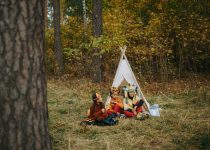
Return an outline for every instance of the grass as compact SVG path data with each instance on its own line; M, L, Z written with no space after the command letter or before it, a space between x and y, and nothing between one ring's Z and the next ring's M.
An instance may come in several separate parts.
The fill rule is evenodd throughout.
M50 79L48 82L48 98L50 134L52 138L53 150L96 150L122 150L145 149L196 149L205 150L210 149L210 91L207 82L199 83L200 86L195 86L193 87L183 81L186 86L180 87L177 89L172 88L175 83L171 83L166 86L171 88L165 91L163 89L151 90L152 85L145 86L143 91L147 91L145 95L150 103L158 103L162 109L161 113L161 117L151 117L148 119L143 121L132 119L120 119L120 123L115 126L108 126L104 127L94 126L80 126L79 123L85 118L87 110L91 104L91 93L96 90L101 91L105 99L108 92L109 84L94 84L89 81L84 79L71 81L65 80L58 80ZM190 89L186 89L187 86Z

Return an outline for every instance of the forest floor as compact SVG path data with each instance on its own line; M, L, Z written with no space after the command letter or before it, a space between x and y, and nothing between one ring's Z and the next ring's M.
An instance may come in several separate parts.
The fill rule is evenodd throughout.
M94 150L98 149L105 150L117 150L162 149L199 149L204 150L210 149L210 82L209 77L203 77L195 76L181 80L173 80L167 83L144 83L142 90L149 103L154 104L154 103L159 104L162 110L160 117L151 117L148 119L143 121L132 119L119 119L119 124L115 126L82 126L78 124L86 117L86 113L92 102L91 97L92 92L97 90L101 92L105 101L108 94L110 83L94 84L86 79L82 79L78 80L74 79L70 81L66 79L48 79L48 97L49 119L50 134L52 138L52 145L54 150Z

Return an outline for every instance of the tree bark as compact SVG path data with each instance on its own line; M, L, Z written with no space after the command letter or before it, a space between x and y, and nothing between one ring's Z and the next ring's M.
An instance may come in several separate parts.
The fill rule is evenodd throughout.
M53 12L54 20L54 47L55 55L59 70L60 73L63 73L64 69L64 65L63 56L61 45L61 37L60 20L60 0L53 0L53 4L54 14Z
M87 35L87 20L86 7L86 1L84 0L82 0L83 10L83 20L84 24L83 22L84 26L83 24L84 28L84 40L86 43L87 39L86 41Z
M66 4L67 0L60 0L60 22L62 23L64 20L65 14Z
M45 27L47 30L48 26L48 0L45 0L45 8L44 12L45 18Z
M20 1L14 0L1 0L0 3L0 74L0 149L3 150L47 150L51 149L50 143L50 139L48 131L48 114L47 99L46 82L44 56L44 10L45 0L24 0Z
M93 35L95 38L99 38L102 34L102 0L93 0ZM103 56L99 55L100 49L99 47L94 47L93 50L95 54L93 58L93 65L94 63L93 69L94 67L93 72L94 72L93 75L93 80L96 82L101 82L102 75L101 66L101 57Z

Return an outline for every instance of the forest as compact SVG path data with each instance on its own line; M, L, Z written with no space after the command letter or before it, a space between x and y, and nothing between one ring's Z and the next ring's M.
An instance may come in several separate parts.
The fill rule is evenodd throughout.
M209 5L207 1L187 0L183 1L175 0L136 0L138 1L130 0L125 1L119 0L103 0L103 7L101 27L93 26L95 23L92 16L94 12L93 7L93 3L97 3L93 1L87 1L84 6L84 1L69 1L61 0L60 9L60 22L61 42L63 54L63 65L59 66L54 57L54 38L52 20L48 18L48 26L46 30L47 62L49 72L53 74L57 73L59 67L64 68L64 72L76 77L91 77L95 64L95 60L94 56L100 56L100 63L98 63L101 75L100 81L106 81L108 74L114 75L118 62L117 56L120 56L119 46L127 46L127 56L131 63L136 74L140 74L150 80L166 82L172 79L180 78L192 74L207 73L210 69L210 56L208 48L208 9ZM52 14L52 9L48 8L48 13Z
M209 10L210 3L206 0L29 0L0 0L0 7L0 143L0 149L5 150L21 149L52 150L93 150L100 149L104 150L175 149L191 149L208 150L210 146L210 62L209 35ZM154 104L160 108L160 117L150 115L148 119L142 120L134 118L117 118L118 124L112 126L80 125L87 117L87 112L92 103L93 93L100 93L102 102L106 103L108 96L112 96L111 91L120 60L123 47L130 66L134 74L135 81L139 85L140 91L144 94L143 101L148 101L151 106Z

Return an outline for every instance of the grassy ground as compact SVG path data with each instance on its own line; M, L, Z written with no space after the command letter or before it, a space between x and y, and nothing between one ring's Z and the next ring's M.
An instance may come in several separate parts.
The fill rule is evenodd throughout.
M159 149L199 149L204 150L210 149L210 89L208 81L204 80L194 79L192 84L186 80L180 81L174 81L164 85L158 83L146 84L143 86L143 90L149 102L153 104L158 103L162 109L161 113L161 117L151 117L148 119L143 121L132 119L119 119L120 123L115 126L107 127L89 126L85 127L78 124L85 118L87 110L91 104L91 93L96 90L101 91L105 99L108 92L108 86L111 84L102 85L97 85L83 79L70 81L66 80L58 80L50 79L48 82L48 96L49 118L50 132L52 139L53 150L66 150L70 149L74 150L93 150L97 149L108 150Z

